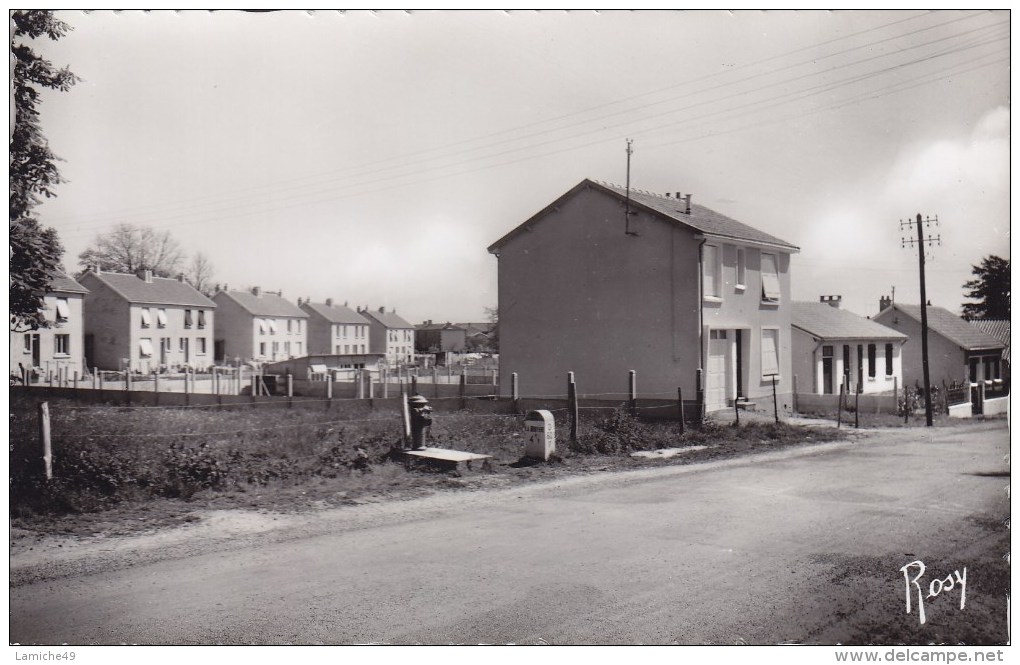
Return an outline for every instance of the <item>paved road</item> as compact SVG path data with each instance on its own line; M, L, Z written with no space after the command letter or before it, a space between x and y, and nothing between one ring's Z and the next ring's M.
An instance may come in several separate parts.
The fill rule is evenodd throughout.
M857 442L694 467L676 467L461 496L438 511L364 526L337 520L326 533L234 551L222 551L86 576L23 585L11 589L11 641L26 644L211 644L489 643L618 644L763 644L797 641L832 644L891 609L904 615L903 565L919 558L944 577L946 566L964 566L987 535L987 521L1005 515L1007 432L1003 422L961 428L879 434ZM918 626L918 645L931 641L926 629L954 620L954 598L929 602L927 627ZM1005 599L981 597L980 570L969 569L968 609L990 603L1004 606Z

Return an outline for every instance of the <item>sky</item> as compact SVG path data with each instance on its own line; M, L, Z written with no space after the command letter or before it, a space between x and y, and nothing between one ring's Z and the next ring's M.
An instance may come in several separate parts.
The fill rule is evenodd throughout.
M1009 13L1004 11L503 11L56 12L73 30L59 41L35 40L35 49L57 66L69 66L82 80L68 92L44 93L40 121L67 181L37 211L41 222L58 230L68 271L78 271L77 256L102 232L121 222L170 231L188 253L202 251L213 261L215 283L282 291L285 296L393 309L407 321L484 321L497 302L497 260L485 248L585 178L624 184L626 139L632 139L631 185L645 191L690 193L694 201L801 247L791 262L793 298L803 300L841 294L845 309L872 316L884 294L906 303L919 303L918 253L902 246L901 220L937 217L939 225L924 229L942 241L927 251L927 294L932 303L958 313L971 268L990 254L1009 257Z

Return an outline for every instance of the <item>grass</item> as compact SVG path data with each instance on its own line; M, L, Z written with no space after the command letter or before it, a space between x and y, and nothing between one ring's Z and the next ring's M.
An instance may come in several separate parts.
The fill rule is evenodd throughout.
M243 505L256 501L282 505L317 494L341 503L365 495L413 496L437 488L474 486L478 483L410 470L394 462L393 451L401 445L400 419L396 413L363 411L347 417L323 409L252 407L198 409L97 407L77 408L72 400L50 400L54 480L46 481L41 461L36 400L21 394L11 399L10 456L11 517L21 519L101 512L128 503L137 504L162 500L197 501ZM461 412L436 414L426 445L492 455L498 472L509 481L536 480L560 473L581 473L648 463L631 459L630 452L662 448L709 446L674 464L745 453L765 445L776 447L829 440L843 435L832 429L808 429L781 423L748 423L739 427L710 422L682 433L678 423L639 421L622 410L583 411L576 442L570 442L563 412L557 413L557 457L550 465L516 465L523 452L523 417L515 415Z

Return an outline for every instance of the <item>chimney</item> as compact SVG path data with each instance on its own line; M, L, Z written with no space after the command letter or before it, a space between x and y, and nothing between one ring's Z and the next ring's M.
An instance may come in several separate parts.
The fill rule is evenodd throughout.
M218 283L216 283L214 288L214 292L217 293L221 291L221 285Z
M333 305L333 299L331 298L327 298L325 301L325 305L328 307L332 307Z
M258 286L254 286L256 287L252 287L251 292L254 296L259 297L261 297L261 288Z
M670 192L666 192L668 193L665 193L665 198L669 199L671 197L671 193Z
M344 306L345 307L349 307L349 301L345 301Z
M892 298L887 296L881 296L880 299L880 305L879 310L880 312L891 306L892 302Z
M152 271L149 269L139 269L136 273L137 277L147 283L152 283Z
M299 296L297 299L296 305L299 307L301 307L302 303L302 298Z
M840 295L824 296L820 296L820 302L825 303L829 305L834 308L840 308L842 296Z
M179 273L178 276L178 281L183 283L186 281L184 273Z
M685 214L689 215L691 212L691 194L687 194L685 197Z
M93 272L97 275L101 274L101 266L99 262L96 262L92 267Z
M379 307L378 312L381 313L385 313L385 307Z

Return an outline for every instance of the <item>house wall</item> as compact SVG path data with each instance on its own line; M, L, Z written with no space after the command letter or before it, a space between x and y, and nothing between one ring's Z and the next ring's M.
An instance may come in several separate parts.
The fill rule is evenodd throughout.
M856 391L857 379L857 347L861 345L864 362L862 394L888 393L903 386L902 369L902 342L892 342L892 375L886 375L885 346L889 340L853 339L835 339L819 341L813 336L792 326L794 372L797 376L797 390L799 394L823 394L823 345L833 345L833 374L835 378L834 394L838 394L840 382L844 374L843 345L851 345L850 392ZM867 352L869 344L876 344L875 378L869 377Z
M218 292L213 299L217 303L215 331L214 336L217 341L223 341L223 360L230 361L236 358L246 360L254 358L254 336L252 330L252 315L238 303L223 292Z
M128 357L131 341L129 303L90 273L86 272L79 281L90 291L84 296L83 309L84 333L90 338L91 356L87 360L91 367L114 370L121 368L121 359Z
M213 344L215 325L214 309L207 307L188 306L164 304L145 304L131 303L129 309L129 345L123 358L130 358L130 369L146 373L157 371L161 366L172 367L186 364L194 368L205 368L214 364L214 349ZM149 358L142 355L140 345L142 339L150 339L153 351ZM151 325L147 328L143 327L142 310L147 307L151 310ZM158 309L165 309L167 316L166 327L159 327L157 320ZM160 339L170 339L164 363L160 353ZM199 310L205 311L205 327L200 329L197 323ZM192 310L192 326L185 326L185 310ZM118 365L100 366L101 369L118 369ZM188 340L186 354L181 340ZM205 339L203 349L200 339Z
M464 352L466 338L465 331L461 330L440 330L440 350L446 352Z
M705 297L703 305L707 341L711 329L728 330L741 329L744 395L752 400L772 397L772 378L762 376L762 328L776 328L779 335L779 375L776 379L777 394L787 396L792 393L792 372L790 254L784 252L710 238L705 244L720 247L722 261L722 287L718 298ZM762 302L762 252L776 255L781 297L777 303ZM745 272L743 284L739 283L737 277L737 248L743 249L745 258ZM728 399L736 396L736 366L730 368L732 386ZM735 358L736 352L733 348L730 356Z
M891 308L875 316L873 320L908 336L908 340L902 347L902 361L903 385L907 387L919 386L923 385L921 323ZM929 330L928 338L929 354L929 373L931 385L940 387L943 382L966 381L968 377L968 368L966 362L966 355L963 349L935 332Z
M498 292L500 312L500 394L510 394L511 373L518 373L520 395L566 395L567 372L574 371L579 393L627 393L629 370L637 371L638 392L675 395L678 387L693 397L699 359L698 244L692 233L641 212L630 219L639 236L624 235L624 204L606 194L588 189L568 199L528 229L507 240L499 249Z
M302 317L280 317L258 316L247 313L247 337L252 340L252 351L249 357L260 362L282 360L294 356L301 356L307 353L306 323ZM276 329L274 333L271 324L275 324ZM288 333L288 322L291 326ZM265 329L263 333L263 321Z
M20 374L19 365L30 369L33 365L33 356L31 347L25 344L25 335L38 335L39 355L39 366L44 372L64 368L71 372L77 371L82 374L84 367L84 340L83 293L52 293L44 296L43 313L47 321L51 321L51 327L20 333L10 332L10 366L12 374ZM57 323L56 318L56 303L59 298L66 298L68 305L68 321ZM68 335L69 348L67 354L56 354L56 335Z

